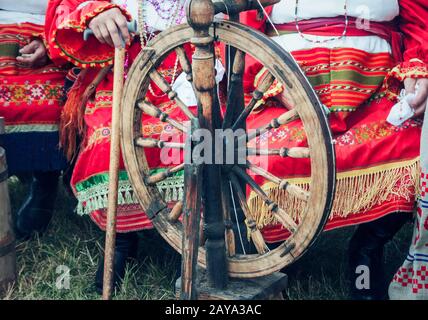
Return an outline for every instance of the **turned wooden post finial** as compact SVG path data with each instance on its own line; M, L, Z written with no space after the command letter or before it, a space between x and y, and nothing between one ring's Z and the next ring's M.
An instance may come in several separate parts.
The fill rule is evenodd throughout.
M214 20L215 10L213 2L210 0L189 0L187 7L187 19L189 24L193 29L198 30L206 30L210 27Z

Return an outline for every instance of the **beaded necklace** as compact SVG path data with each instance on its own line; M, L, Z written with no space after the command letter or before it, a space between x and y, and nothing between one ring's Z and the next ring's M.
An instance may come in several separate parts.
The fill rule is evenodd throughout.
M298 12L299 0L296 0L295 11L295 19L296 29L300 36L305 40L309 42L320 44L320 43L324 43L335 40L338 40L346 36L349 24L348 9L348 0L345 0L344 4L344 8L345 26L342 35L322 40L313 40L309 38L308 38L301 32L300 27L298 21Z
M171 27L174 23L178 24L181 23L185 15L184 5L181 0L172 0L172 4L168 8L162 7L159 1L155 0L147 0L155 9L157 13L162 20L166 20L169 18L167 25L167 28ZM140 35L141 48L144 48L146 44L154 38L155 34L154 30L149 30L149 27L145 24L145 19L144 0L138 0L138 27ZM173 73L171 80L171 85L176 80L179 60L177 56L174 66ZM167 94L163 93L162 95L156 95L153 89L151 83L149 86L149 90L152 95L157 98L163 97Z

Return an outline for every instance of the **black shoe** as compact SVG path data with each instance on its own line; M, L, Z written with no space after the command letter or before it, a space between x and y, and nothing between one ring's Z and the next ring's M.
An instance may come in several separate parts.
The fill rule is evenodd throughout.
M58 186L58 179L60 175L60 172L57 171L53 172L34 172L30 188L30 192L26 200L17 213L16 224L16 234L18 238L27 238L31 237L33 233L43 233L47 228L53 214L55 202L57 196Z
M404 213L394 213L373 222L359 225L350 242L349 249L349 270L351 285L351 299L356 300L383 300L387 298L387 285L384 272L384 261L383 253L385 244L390 241L406 222L410 219L411 215Z
M125 274L127 263L132 259L136 259L137 255L138 247L138 236L136 232L121 234L118 233L116 237L116 244L113 265L114 270L113 283L113 288L115 289L119 287L122 283ZM104 259L101 259L99 263L95 278L95 285L97 293L102 294L103 290L104 264Z

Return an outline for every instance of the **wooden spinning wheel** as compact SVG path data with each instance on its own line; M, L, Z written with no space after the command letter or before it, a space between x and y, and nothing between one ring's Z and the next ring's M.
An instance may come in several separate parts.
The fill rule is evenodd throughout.
M205 268L214 262L207 255L207 251L224 250L229 276L236 278L253 278L271 274L294 262L311 246L323 228L331 211L335 182L334 150L331 135L324 111L315 93L292 57L278 45L262 34L236 22L225 21L205 23L192 21L191 26L183 25L172 28L158 36L140 54L131 68L125 85L121 128L124 159L135 193L145 211L157 229L173 248L181 253L189 237L198 240L199 232L192 232L192 227L199 227L199 220L187 216L190 211L204 211L207 245L198 247L198 264ZM251 140L270 130L300 118L306 131L309 148L272 149L265 151L268 156L281 156L299 159L310 157L311 169L311 182L309 191L304 190L250 163L230 165L206 165L203 175L199 167L192 164L182 164L160 173L152 174L147 163L145 148L161 147L184 148L185 152L190 152L192 146L165 142L142 136L142 115L157 118L182 132L186 130L182 123L170 117L144 99L152 80L188 117L192 124L185 134L191 135L194 129L207 126L203 122L207 117L206 109L199 107L199 114L193 114L156 69L171 52L175 51L183 70L193 82L196 94L201 105L214 93L213 85L200 85L200 61L212 61L212 38L234 48L228 96L229 100L225 116L216 120L219 116L214 99L210 129L219 121L222 128L245 128L245 120L275 79L287 88L295 106L291 112L284 108L284 113L257 130L238 138ZM247 185L263 199L279 222L290 231L290 237L275 249L269 250L254 222L253 214L248 207L245 189ZM297 223L262 190L248 173L250 171L261 176L306 203L302 218ZM233 231L230 221L232 213L230 204L231 188L245 216L257 254L236 254ZM245 107L242 94L242 78L245 54L250 55L263 64L268 70L254 94L250 103ZM185 178L185 199L176 203L171 209L155 185L183 169ZM197 47L192 63L183 48L184 43L192 42ZM214 71L208 70L203 74L208 79ZM261 154L248 147L247 154ZM190 222L187 232L182 225ZM185 210L184 223L179 219ZM216 218L210 217L211 211L217 214ZM212 37L210 41L202 41Z

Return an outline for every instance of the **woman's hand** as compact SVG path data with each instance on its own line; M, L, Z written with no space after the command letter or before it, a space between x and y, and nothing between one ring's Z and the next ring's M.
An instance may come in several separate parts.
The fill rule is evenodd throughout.
M113 8L102 13L97 16L91 20L88 26L94 33L94 35L101 43L105 44L105 43L113 47L119 48L123 46L123 41L128 44L131 38L127 25L127 20L120 9L116 8Z
M415 111L414 117L418 117L424 114L427 105L428 93L428 79L426 78L412 79L414 78L407 78L404 82L406 93L416 93L416 87L418 86L417 94L413 100L409 104Z
M46 48L42 40L36 39L30 43L22 48L19 52L22 55L15 58L19 63L27 67L35 68L45 66L48 62L48 57Z

